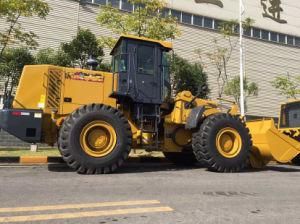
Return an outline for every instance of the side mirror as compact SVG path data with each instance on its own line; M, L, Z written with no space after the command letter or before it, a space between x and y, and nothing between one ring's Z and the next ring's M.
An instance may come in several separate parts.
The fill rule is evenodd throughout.
M90 70L96 70L97 67L99 63L98 63L96 59L94 59L91 55L87 61L87 65L89 66Z

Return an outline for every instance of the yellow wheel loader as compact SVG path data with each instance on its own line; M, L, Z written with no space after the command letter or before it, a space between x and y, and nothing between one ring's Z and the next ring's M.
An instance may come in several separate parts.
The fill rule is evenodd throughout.
M0 111L0 124L1 128L13 135L29 143L45 143L51 145L58 144L62 157L70 167L80 173L94 174L111 173L121 166L127 158L132 148L141 148L149 150L160 150L171 161L177 164L192 164L199 161L213 171L226 172L237 172L248 166L252 145L251 136L245 122L239 118L237 105L232 104L229 108L215 101L201 99L187 91L180 92L174 98L170 99L171 88L167 55L172 49L172 43L133 36L121 36L111 52L113 72L109 73L104 72L60 67L48 65L38 65L26 66L23 71L12 107ZM250 122L248 126L252 130Z

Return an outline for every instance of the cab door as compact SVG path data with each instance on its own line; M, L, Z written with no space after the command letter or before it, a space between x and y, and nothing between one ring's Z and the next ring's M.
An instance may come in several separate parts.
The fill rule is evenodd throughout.
M152 103L159 104L161 100L161 83L160 76L161 78L160 70L158 64L158 57L160 56L157 51L159 50L155 45L149 44L129 44L129 50L135 52L135 56L133 59L133 63L130 67L136 71L131 71L133 84L135 87L135 101L143 103Z

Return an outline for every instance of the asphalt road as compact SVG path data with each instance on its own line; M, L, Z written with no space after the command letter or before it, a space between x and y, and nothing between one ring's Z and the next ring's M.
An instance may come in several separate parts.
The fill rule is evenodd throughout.
M203 168L187 169L189 168L179 169L169 164L128 164L115 174L91 176L77 174L64 167L0 167L0 222L23 222L27 219L27 223L60 223L137 224L166 224L185 223L189 224L212 223L272 223L285 224L300 223L300 167L276 165L270 166L263 170L232 174L223 174L210 172Z

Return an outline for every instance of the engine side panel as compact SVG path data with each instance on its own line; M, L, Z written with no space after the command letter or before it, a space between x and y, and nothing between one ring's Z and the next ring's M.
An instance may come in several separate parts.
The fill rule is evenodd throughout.
M109 97L114 88L113 75L110 73L62 67L47 65L33 65L29 66L25 66L19 83L13 105L13 109L42 109L44 113L49 114L55 110L58 115L66 115L71 113L80 106L92 103L101 103L115 107L116 107L116 100Z
M94 103L100 103L114 107L116 107L116 100L109 97L113 90L113 75L109 73L98 72L85 70L77 70L66 68L62 89L61 98L61 105L59 109L59 114L69 114L79 107L83 105Z
M29 66L25 66L17 89L12 109L23 110L38 110L43 113L42 124L42 137L41 141L50 145L52 145L56 142L57 136L57 131L63 120L67 116L75 110L83 105L94 103L98 103L108 105L113 107L117 107L116 100L108 96L116 89L113 74L104 72L85 70L81 69L67 68L49 65L31 65Z
M46 80L47 82L48 70L49 66L25 66L22 73L13 103L13 108L16 109L40 109L38 108L42 105L38 105L41 99L41 96L46 95L47 89Z

